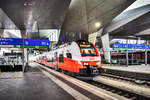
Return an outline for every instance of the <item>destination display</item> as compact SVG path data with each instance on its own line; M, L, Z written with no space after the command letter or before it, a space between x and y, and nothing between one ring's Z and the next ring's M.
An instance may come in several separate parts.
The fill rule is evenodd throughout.
M119 49L125 50L130 49L134 50L133 49L146 50L150 50L150 45L140 44L127 44L119 43L115 43L114 42L113 47L116 51L116 49L120 50Z
M24 43L24 47L27 48L49 48L50 43L49 40L34 39L24 39L24 41L23 40L22 38L0 38L0 47L17 47L15 48L19 47L19 48L23 47L22 44L23 46L23 41ZM10 46L11 45L13 46Z
M91 45L82 45L81 43L80 47L91 47Z

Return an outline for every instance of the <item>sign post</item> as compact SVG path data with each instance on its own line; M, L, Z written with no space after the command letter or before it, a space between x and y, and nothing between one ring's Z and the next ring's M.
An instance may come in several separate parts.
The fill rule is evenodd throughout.
M128 50L126 50L126 65L128 68Z
M145 65L147 65L147 50L145 50Z
M24 57L25 59L24 54L24 39L22 40L23 42L23 46L22 47L23 51L23 55L22 59L23 63L22 70L24 73L25 69L25 63L24 59L25 61Z
M132 65L133 63L133 52L132 54Z
M128 67L129 62L128 61L128 46L129 48L128 43L128 38L127 40L127 44L126 57L126 66Z

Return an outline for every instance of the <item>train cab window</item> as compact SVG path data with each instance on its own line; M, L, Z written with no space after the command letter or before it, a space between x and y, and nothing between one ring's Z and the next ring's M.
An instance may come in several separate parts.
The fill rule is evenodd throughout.
M72 58L72 54L70 53L66 53L67 58L73 59Z
M82 56L96 56L97 55L94 47L80 47Z
M92 54L93 51L89 50L88 49L89 54Z
M60 54L59 57L59 62L64 62L64 58L63 54Z

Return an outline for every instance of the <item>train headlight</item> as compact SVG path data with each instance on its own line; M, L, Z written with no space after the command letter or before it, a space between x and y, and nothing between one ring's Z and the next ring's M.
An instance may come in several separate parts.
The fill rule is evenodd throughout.
M100 65L100 62L97 62L96 65Z
M88 63L86 62L84 62L83 65L88 65Z

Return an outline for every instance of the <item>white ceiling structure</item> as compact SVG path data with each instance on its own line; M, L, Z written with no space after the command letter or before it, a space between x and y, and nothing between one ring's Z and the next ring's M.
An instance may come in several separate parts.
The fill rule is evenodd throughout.
M115 17L119 14L136 0L72 0L70 6L69 5L69 10L66 16L66 18L64 22L63 29L64 30L68 32L78 32L87 33L89 34L97 31L102 27L106 25ZM97 24L99 27L94 26Z
M97 31L102 27L106 25L115 17L119 14L125 9L132 4L135 0L1 0L0 3L0 7L3 12L0 12L0 18L2 18L5 14L11 20L7 20L7 24L11 21L14 23L8 25L12 26L15 25L15 27L14 28L10 27L4 25L4 19L0 20L0 29L2 30L7 28L12 30L17 29L15 28L20 29L22 34L26 34L21 36L29 35L29 38L41 38L39 34L39 30L60 29L64 30L66 32L78 32L85 33L89 34Z
M150 4L150 0L138 0L136 1L123 12L130 10L138 8L146 5Z

